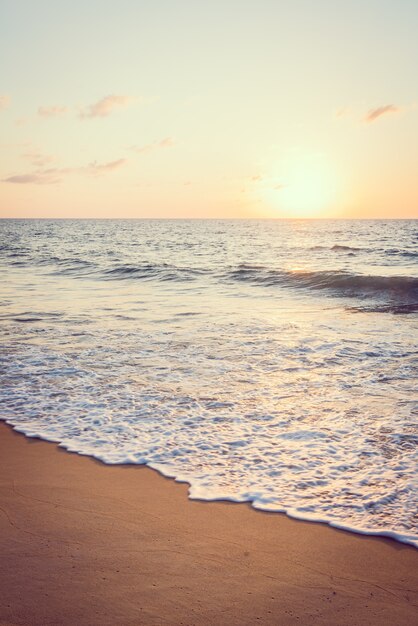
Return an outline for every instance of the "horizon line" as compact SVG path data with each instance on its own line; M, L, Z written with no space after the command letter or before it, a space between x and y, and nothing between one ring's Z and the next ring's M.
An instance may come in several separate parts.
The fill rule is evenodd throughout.
M191 217L98 217L22 217L0 216L0 220L24 220L28 221L43 220L69 221L67 220L88 221L98 220L107 221L138 221L142 220L169 221L193 221L282 221L290 220L297 221L370 221L378 221L382 220L389 221L413 221L418 220L418 217L299 217L265 217Z

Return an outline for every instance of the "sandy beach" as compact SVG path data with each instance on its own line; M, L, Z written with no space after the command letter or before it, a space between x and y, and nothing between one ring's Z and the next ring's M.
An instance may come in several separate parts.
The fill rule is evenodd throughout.
M106 466L92 459L68 453L53 444L25 437L0 423L0 625L32 625L240 624L404 625L415 623L418 612L418 551L390 540L361 536L332 529L324 525L294 521L283 515L256 512L247 505L188 501L187 486L162 477L148 468L136 466Z

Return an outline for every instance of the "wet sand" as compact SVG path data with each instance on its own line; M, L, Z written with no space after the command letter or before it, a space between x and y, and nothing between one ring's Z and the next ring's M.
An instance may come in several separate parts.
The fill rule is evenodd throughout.
M280 624L412 626L418 620L418 550L386 539L366 537L332 529L324 525L294 521L283 515L258 512L243 504L197 502L187 500L187 486L164 478L148 468L136 466L106 466L94 460L66 452L53 444L24 437L0 422L0 625L82 626L87 625L225 625Z

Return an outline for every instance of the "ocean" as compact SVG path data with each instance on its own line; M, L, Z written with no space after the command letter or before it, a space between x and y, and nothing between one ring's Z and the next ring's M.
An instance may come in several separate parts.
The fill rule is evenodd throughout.
M70 451L95 457L108 464L145 464L165 475L190 484L190 498L250 502L255 509L283 512L294 518L318 521L356 532L388 536L418 547L418 395L417 390L418 220L0 220L1 309L0 417L28 436L53 441Z

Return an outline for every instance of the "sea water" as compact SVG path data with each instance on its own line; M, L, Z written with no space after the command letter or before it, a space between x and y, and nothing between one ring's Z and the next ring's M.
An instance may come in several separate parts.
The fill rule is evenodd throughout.
M0 227L1 418L26 435L54 441L69 450L97 458L107 463L145 464L167 476L190 483L190 498L249 502L257 509L284 512L299 519L316 520L358 532L384 535L418 546L418 481L417 477L418 411L417 393L418 221L265 220L1 220Z

